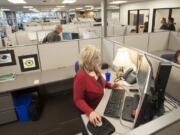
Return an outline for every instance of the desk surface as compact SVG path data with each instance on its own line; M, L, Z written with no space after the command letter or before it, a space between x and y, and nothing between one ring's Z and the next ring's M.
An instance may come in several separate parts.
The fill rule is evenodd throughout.
M68 66L70 67L67 67L56 69L39 72L28 73L26 74L16 75L15 80L4 82L0 83L0 93L13 91L16 90L20 90L20 89L32 87L55 82L71 78L75 75L75 72L73 66Z
M134 135L138 135L143 133L144 134L147 130L147 134L150 134L163 128L166 127L179 119L180 119L180 115L178 116L180 109L175 109L175 110L164 115L163 116L149 122L148 123L138 127L138 128L133 129L133 126L134 124L130 122L124 121L122 119L118 119L104 116L103 114L107 104L109 98L111 93L111 90L106 89L105 88L104 95L101 101L95 110L97 112L102 116L107 118L114 126L115 128L115 133L112 135L122 135L127 134ZM125 91L126 89L125 96L133 96L134 93L130 92L128 87L124 87ZM88 118L84 113L81 117L86 126L89 120ZM137 88L139 86L135 85L134 84L133 88ZM89 134L91 133L87 130ZM174 116L173 117L173 118L170 117ZM130 88L132 88L131 86ZM123 108L123 105L122 106Z

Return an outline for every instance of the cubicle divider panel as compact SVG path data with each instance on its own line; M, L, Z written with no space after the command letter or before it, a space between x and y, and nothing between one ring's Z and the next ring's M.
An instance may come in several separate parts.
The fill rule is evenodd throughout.
M170 36L168 49L174 51L180 50L180 32L170 32Z
M108 26L107 29L107 36L114 36L114 27L112 26Z
M28 35L28 32L24 31L19 31L15 33L16 35L18 45L28 45L37 44L37 40L31 40ZM33 34L35 34L34 32Z
M167 50L168 48L169 36L169 32L158 32L156 33L150 33L149 36L149 41L148 52L154 52L158 51Z
M113 62L114 56L113 54L114 50L114 46L113 42L105 39L103 39L102 54L102 62L105 63L110 64L108 65L113 66Z
M171 71L167 85L166 89L166 93L167 93L173 97L177 100L180 101L180 91L179 93L180 87L180 66L176 64L173 64L177 66L173 66L171 70Z
M116 25L114 27L114 36L124 36L125 35L126 27L124 25L124 27Z
M101 38L97 38L93 39L87 39L81 40L83 39L79 40L79 43L80 51L85 47L90 45L91 46L92 45L100 49L101 51Z
M32 45L34 46L18 46L6 49L1 49L0 51L5 50L14 50L16 64L14 65L4 66L0 68L0 74L13 73L19 74L33 72L40 71L39 57L38 54L37 45ZM29 67L24 67L25 71L23 70L21 70L19 56L22 57L27 57L25 58L24 59L24 63L30 61L28 60L35 62L36 59L36 63L32 66L34 67L32 69L29 64ZM35 60L32 58L34 58L33 56L28 58L28 56L32 56L30 55L35 55ZM23 59L22 62L23 64ZM23 66L22 63L21 65Z
M54 43L44 44L39 45L39 55L40 55L42 71L45 70L51 69L55 69L59 68L66 67L74 65L77 60L78 60L79 56L78 44L78 40L74 40L76 41L59 42Z
M124 36L116 36L112 37L108 37L105 39L111 40L117 42L121 44L124 42Z
M147 51L148 45L148 34L138 34L134 35L131 35L125 36L125 44L126 46L135 48L145 51Z

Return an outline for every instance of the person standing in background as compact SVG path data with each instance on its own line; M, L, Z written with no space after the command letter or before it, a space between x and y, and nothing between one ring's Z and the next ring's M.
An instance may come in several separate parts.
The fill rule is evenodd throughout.
M167 29L171 31L176 31L176 29L174 23L174 18L170 17L172 18L168 18L168 22Z
M59 34L62 32L62 26L60 25L56 25L56 27L54 31L49 33L48 34L43 40L42 43L53 42L61 41L61 38Z
M164 30L168 30L168 25L166 21L166 18L163 17L161 20L161 24L162 24L160 28L160 29Z

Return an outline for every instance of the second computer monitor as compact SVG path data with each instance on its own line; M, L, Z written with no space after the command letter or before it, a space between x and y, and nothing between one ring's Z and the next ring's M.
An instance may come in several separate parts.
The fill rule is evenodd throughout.
M149 98L151 94L150 89L152 81L152 68L151 64L146 55L143 55L143 56L138 72L137 77L137 81L139 86L140 94L140 99L139 104L136 111L135 119L134 123L134 127L136 127L149 121L152 119L153 115L151 112L151 104L149 100Z

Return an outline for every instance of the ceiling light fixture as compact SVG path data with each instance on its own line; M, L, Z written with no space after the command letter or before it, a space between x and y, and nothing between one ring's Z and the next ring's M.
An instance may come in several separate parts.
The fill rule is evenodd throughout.
M4 9L0 9L3 11L9 11L11 10L6 8Z
M63 0L63 2L61 3L66 4L71 4L76 2L76 0Z
M16 4L25 4L27 2L24 0L7 0L11 3Z
M78 7L78 8L75 9L77 10L83 10L83 8L82 7Z
M55 6L58 8L64 8L66 6Z
M117 0L113 0L115 1L110 2L110 4L119 4L126 3L128 1Z
M34 7L32 6L23 6L23 8L28 9L30 9Z

